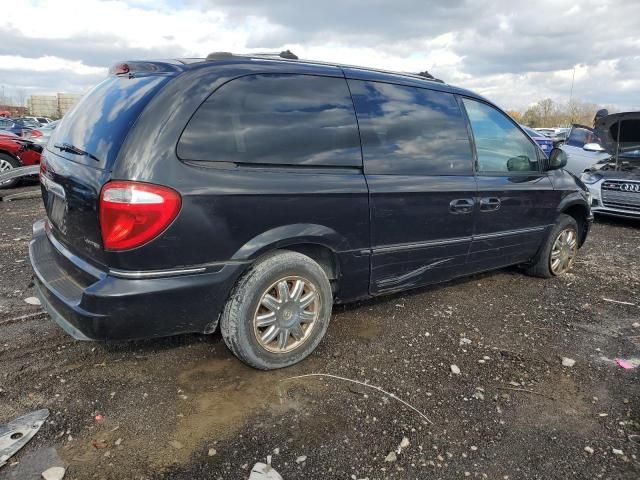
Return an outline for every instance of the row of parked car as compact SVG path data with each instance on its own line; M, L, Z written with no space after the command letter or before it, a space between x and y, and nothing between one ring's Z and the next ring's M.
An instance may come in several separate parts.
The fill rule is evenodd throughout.
M51 133L55 128L60 120L52 120L46 117L26 117L14 118L0 117L0 134L6 136L12 135L26 139L31 139L35 142L42 145L46 144Z
M540 134L546 137L550 138L554 140L554 142L562 141L566 139L571 129L570 127L559 127L555 128L535 128L534 130Z

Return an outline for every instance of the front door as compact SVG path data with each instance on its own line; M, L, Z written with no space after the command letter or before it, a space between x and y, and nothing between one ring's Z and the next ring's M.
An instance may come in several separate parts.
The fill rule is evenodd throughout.
M462 110L452 94L430 89L351 79L349 83L356 110L361 136L365 173L370 195L372 260L371 265L371 294L377 294L442 281L463 273L473 232L475 185L471 147Z
M550 227L555 221L560 193L554 190L548 175L540 170L543 153L531 138L527 135L508 117L494 107L480 101L464 98L463 102L472 128L477 160L476 165L478 190L476 219L472 244L469 253L469 271L482 271L527 261L535 255Z

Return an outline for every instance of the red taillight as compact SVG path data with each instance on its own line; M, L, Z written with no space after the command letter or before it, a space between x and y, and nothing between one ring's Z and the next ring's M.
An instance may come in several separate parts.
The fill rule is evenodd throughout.
M143 245L156 237L167 228L177 215L181 207L181 198L178 192L167 187L156 185L131 181L112 181L103 186L100 196L100 222L104 249L109 250L123 250L130 249Z
M37 130L33 130L30 132L30 136L33 137L41 137L43 135L41 131Z

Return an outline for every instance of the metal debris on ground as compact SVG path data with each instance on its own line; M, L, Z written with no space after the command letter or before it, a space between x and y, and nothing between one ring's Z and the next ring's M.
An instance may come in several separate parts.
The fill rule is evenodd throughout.
M0 200L4 202L8 202L17 200L37 198L41 197L41 191L38 187L37 189L29 190L15 193L5 194L0 197Z
M6 464L7 460L28 443L39 430L49 415L49 410L44 409L29 413L12 421L5 425L0 425L0 467Z
M7 171L0 173L0 184L1 184L13 179L18 178L25 176L37 175L39 174L40 166L38 165L34 165L30 166L13 168ZM6 198L6 194L2 199Z

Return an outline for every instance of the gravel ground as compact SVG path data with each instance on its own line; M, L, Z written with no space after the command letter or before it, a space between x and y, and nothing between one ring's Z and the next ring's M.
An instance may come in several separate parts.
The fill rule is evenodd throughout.
M229 353L218 334L210 336L191 335L127 344L78 343L66 335L39 308L23 301L34 294L27 250L32 223L44 215L38 199L0 204L0 424L35 409L48 408L52 415L35 438L0 471L0 479L40 478L40 472L55 464L67 467L66 479L247 479L252 465L271 454L273 465L285 479L457 479L464 478L513 479L640 479L640 389L637 370L625 370L615 365L614 358L640 359L640 222L599 219L571 274L559 279L543 280L524 276L516 269L507 269L401 295L335 308L328 334L316 353L300 365L278 372L259 372L244 366ZM328 374L364 382L390 393L331 377L290 378L314 373ZM574 367L562 366L562 356L575 360Z

